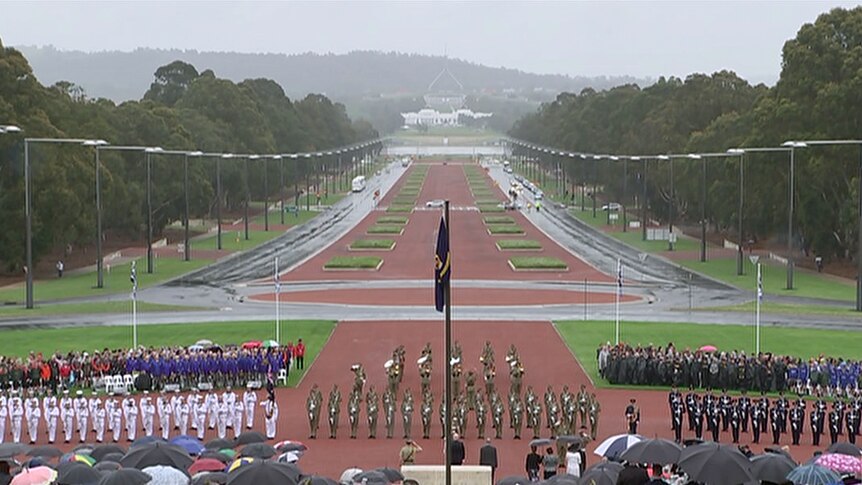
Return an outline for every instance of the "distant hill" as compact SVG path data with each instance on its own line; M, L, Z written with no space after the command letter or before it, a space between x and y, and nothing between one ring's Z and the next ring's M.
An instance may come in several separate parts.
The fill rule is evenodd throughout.
M49 47L17 46L28 59L40 81L46 85L66 80L82 88L88 97L121 101L139 99L149 87L156 69L176 60L188 62L201 71L212 69L217 76L238 82L250 78L269 78L281 85L289 97L300 98L309 93L320 93L345 103L351 115L365 117L385 133L400 124L399 108L422 108L422 96L445 66L463 86L463 92L476 100L489 100L484 106L511 103L515 105L497 110L506 114L494 121L495 129L506 131L515 119L536 109L541 102L553 100L559 92L579 92L587 86L598 90L628 83L650 84L651 80L628 77L577 77L533 74L514 69L489 67L461 60L436 56L360 51L343 54L255 54L185 50L138 49L130 52L110 51L96 52L64 51Z

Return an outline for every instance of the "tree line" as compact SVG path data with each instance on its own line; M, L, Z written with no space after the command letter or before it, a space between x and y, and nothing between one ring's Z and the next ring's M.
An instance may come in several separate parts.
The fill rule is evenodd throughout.
M212 70L201 71L180 60L158 68L153 83L141 100L117 104L104 98L90 99L82 88L65 80L46 87L39 83L25 57L18 50L0 45L0 123L20 126L25 133L0 135L0 217L6 230L0 232L0 270L20 271L24 253L24 206L23 137L104 139L114 146L158 146L168 150L198 150L214 153L260 154L312 152L377 138L377 133L368 122L351 122L343 106L315 93L298 100L288 99L280 85L269 79L250 79L237 83L217 77ZM88 147L34 143L30 145L32 181L34 261L58 247L93 243L95 232L94 150ZM107 231L134 238L142 237L146 221L145 189L146 169L143 153L101 150L103 224ZM153 168L154 231L159 234L170 221L181 220L184 208L182 156L154 155ZM201 158L189 164L191 218L210 217L216 205L213 160ZM223 207L237 209L245 197L245 171L241 163L222 162ZM336 162L325 157L287 162L287 186L291 186L328 161L330 169ZM248 178L253 197L263 197L264 163L253 163ZM278 169L275 163L266 164L270 195L278 193Z
M775 87L753 86L730 71L709 74L692 74L684 79L664 78L644 89L632 83L604 91L585 89L576 94L565 93L518 121L509 134L515 138L577 152L635 155L722 152L734 147L778 147L788 140L862 139L862 8L849 9L834 9L802 27L783 47L781 76ZM795 150L795 189L794 246L830 259L852 258L859 236L857 203L860 172L860 146L810 146ZM745 228L742 240L771 238L786 243L789 189L789 152L747 153L744 159ZM670 190L670 163L650 162L647 173L648 205L653 216L667 219L672 205L679 221L700 222L701 163L683 159L674 161L674 191ZM739 157L709 159L707 172L708 220L714 229L736 239ZM622 196L622 163L601 162L595 176L610 201ZM641 164L629 162L628 201L640 192ZM592 185L590 166L573 176Z

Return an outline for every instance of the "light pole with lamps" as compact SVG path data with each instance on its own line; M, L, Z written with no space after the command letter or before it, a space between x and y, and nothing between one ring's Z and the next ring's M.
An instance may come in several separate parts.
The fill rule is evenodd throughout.
M805 143L790 141L782 144L783 147L788 147L790 152L789 194L788 203L788 220L787 263L787 268L786 289L790 290L793 289L794 268L792 249L794 204L795 192L795 148L805 148Z
M606 223L609 227L610 226L611 220L611 207L610 200L606 200L607 212L607 216ZM612 155L608 155L607 159L614 162L619 161L620 157L618 156Z
M744 207L744 161L745 149L733 148L726 151L730 155L739 157L738 192L738 215L737 219L738 227L737 262L737 275L742 276L744 272L743 255L743 246L744 242L743 227L743 223L744 217L743 213Z
M603 158L601 157L603 156L595 155L592 158L593 162L592 163L592 216L594 220L596 217L597 179L597 161Z
M193 151L189 152L184 152L184 261L190 261L191 247L190 249L189 206L189 174L188 170L189 166L189 157L195 157L195 158L203 156L203 152L199 151Z
M149 147L144 150L146 154L146 193L147 215L147 273L154 273L153 248L153 223L152 194L152 154L164 151L159 147Z
M725 152L726 153L701 153L689 154L687 157L693 160L700 160L701 164L701 213L700 222L701 230L700 253L700 262L707 262L707 243L706 239L707 227L707 218L706 214L707 210L708 193L707 186L707 160L711 158L725 158L737 155Z
M791 145L796 148L804 148L810 146L857 146L860 152L859 157L857 177L858 188L857 189L857 219L858 217L857 250L856 307L856 311L862 311L862 140L846 139L842 140L825 140L793 141L787 142L783 145L793 144Z
M32 181L31 166L29 158L30 144L66 144L83 145L94 141L89 139L65 138L24 138L24 167L25 189L25 307L31 310L34 306L33 282L32 239L32 198L31 189ZM15 133L20 132L20 128L14 127L8 125L4 127L4 133Z

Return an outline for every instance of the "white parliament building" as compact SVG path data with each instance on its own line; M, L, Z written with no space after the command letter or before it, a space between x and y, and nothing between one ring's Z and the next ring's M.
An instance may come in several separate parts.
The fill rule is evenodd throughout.
M464 106L466 97L463 93L463 86L448 69L444 68L429 86L429 93L424 96L426 107L416 112L401 113L405 126L460 126L468 119L480 119L492 117L492 113L481 113L472 111ZM435 92L431 92L442 79L446 79L454 82L458 90L453 90L439 89Z

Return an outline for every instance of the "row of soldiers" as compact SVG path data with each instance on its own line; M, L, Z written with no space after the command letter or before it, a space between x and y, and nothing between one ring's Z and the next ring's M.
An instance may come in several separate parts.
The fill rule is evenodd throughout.
M59 399L53 393L39 398L32 391L23 399L15 390L8 396L0 394L0 444L6 439L7 416L11 427L12 442L20 443L24 423L31 445L38 440L40 424L44 421L48 443L54 444L62 425L61 439L66 443L72 442L76 434L82 444L93 432L96 442L101 443L108 439L119 442L124 432L129 442L136 440L139 429L146 436L154 436L157 417L161 437L167 440L175 429L181 435L187 434L190 428L196 431L198 439L203 439L207 428L215 430L220 438L225 438L228 429L232 429L235 437L241 433L244 419L247 430L254 426L255 407L258 400L255 391L247 390L241 397L229 389L220 395L212 392L203 394L196 391L187 396L160 393L154 401L146 390L139 398L128 396L121 400L111 396L103 400L94 393L89 399L79 390L73 399L66 390ZM269 398L263 403L267 436L274 437L277 417L277 404Z
M681 442L682 438L684 417L687 417L688 430L693 431L696 438L702 438L704 423L713 441L718 442L721 431L731 431L733 443L738 443L740 432L748 433L750 427L753 443L759 443L761 433L772 432L772 444L779 444L782 435L790 429L792 445L798 445L805 428L807 402L801 397L791 403L782 392L772 404L764 394L754 401L744 391L740 397L734 398L723 391L719 397L710 391L702 397L693 391L684 396L675 388L669 393L671 424L677 442ZM831 411L822 396L817 396L808 417L814 446L819 446L821 437L828 428L832 444L836 443L840 435L846 434L848 441L854 444L860 431L860 419L862 415L862 398L846 401L834 400Z
M530 386L522 397L521 385L524 369L516 348L512 344L505 359L510 369L510 390L505 401L497 391L495 384L494 351L487 341L479 359L484 367L485 383L484 390L477 386L477 374L471 370L465 375L463 388L460 381L462 357L460 346L456 342L452 354L452 429L461 435L466 435L471 414L477 430L478 438L483 439L488 425L492 426L496 439L502 438L507 405L509 413L508 426L514 430L514 437L519 440L524 426L532 430L533 437L538 438L543 428L543 406L539 397ZM365 393L366 373L362 364L353 364L354 384L348 396L346 408L351 439L357 437L363 403L370 437L376 439L379 416L382 408L386 438L393 438L399 409L404 439L412 439L413 416L418 406L422 430L422 438L429 438L435 407L435 400L430 383L433 358L430 344L425 345L418 360L421 388L418 405L410 388L399 391L405 362L404 346L396 347L390 360L384 366L387 373L387 387L380 397L372 385ZM544 428L550 429L552 435L574 434L579 424L589 430L595 439L601 407L595 395L588 393L583 384L576 396L565 385L558 398L552 387L548 387L544 395ZM321 410L326 406L330 438L336 438L342 409L342 395L338 386L334 385L325 404L321 389L314 383L306 401L311 439L318 437ZM437 408L442 431L446 429L445 421L446 401L441 399Z

